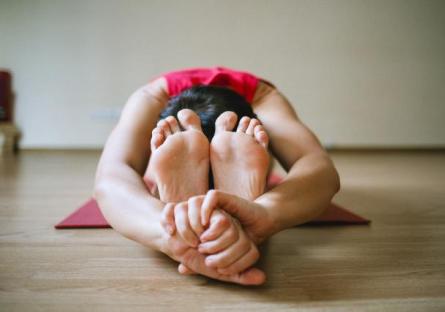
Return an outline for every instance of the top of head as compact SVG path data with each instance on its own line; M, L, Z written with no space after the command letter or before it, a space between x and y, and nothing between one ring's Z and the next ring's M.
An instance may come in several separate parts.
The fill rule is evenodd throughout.
M210 141L215 131L215 122L219 115L226 111L231 111L236 113L238 117L238 123L242 116L247 116L252 118L256 118L250 104L242 96L228 88L216 86L195 86L185 90L178 95L170 99L166 108L161 113L160 118L163 119L169 116L173 116L177 118L177 113L181 110L187 108L192 110L198 114L201 120L201 125L204 133Z

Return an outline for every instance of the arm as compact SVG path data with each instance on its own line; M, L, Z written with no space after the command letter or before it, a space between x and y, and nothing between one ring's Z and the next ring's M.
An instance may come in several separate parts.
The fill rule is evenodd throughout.
M168 97L165 91L165 83L164 79L159 79L139 89L130 97L123 111L120 119L107 141L98 166L94 194L105 217L112 227L121 234L140 243L158 250L162 250L162 237L163 233L160 223L160 213L164 204L149 194L141 178L146 167L150 154L149 144L152 130L155 126L159 115L166 104Z
M283 182L254 201L264 207L272 221L272 232L277 232L289 227L309 221L323 212L328 206L333 196L338 192L340 185L338 174L328 155L315 136L299 119L289 103L278 90L260 82L253 106L255 112L263 124L270 138L272 152L288 173Z
M260 196L253 202L234 195L215 190L211 190L207 193L202 206L202 224L207 224L210 215L213 210L219 208L224 210L239 220L250 237L258 244L279 231L308 221L320 214L327 208L332 198L339 189L339 178L331 160L315 136L298 118L288 101L275 89L261 82L254 98L253 108L269 135L272 151L288 173L284 180L276 187Z
M208 228L205 229L201 222L201 209L205 195L190 197L188 201L175 204L168 203L163 210L162 224L165 229L170 235L177 234L188 246L197 248L200 253L206 255L205 262L208 267L217 269L217 272L223 274L236 274L244 271L253 265L259 259L259 253L256 245L243 229L237 220L222 210L217 209L212 212L209 223Z
M161 225L161 215L165 204L149 194L142 179L150 154L150 149L149 145L152 131L156 124L160 113L165 106L169 98L165 92L165 79L159 79L138 90L128 100L118 124L112 132L106 144L97 169L94 194L105 217L112 227L121 234L144 245L160 251L179 262L184 264L179 269L181 273L186 273L190 270L209 277L225 281L248 285L264 284L265 276L263 272L255 268L251 268L241 273L236 273L227 275L219 273L216 269L206 266L205 257L195 249L188 246L179 236L166 234Z

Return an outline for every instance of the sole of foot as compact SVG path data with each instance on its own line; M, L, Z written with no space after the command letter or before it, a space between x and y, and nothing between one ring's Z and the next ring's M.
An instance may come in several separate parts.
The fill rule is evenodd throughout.
M210 160L214 180L215 188L241 197L249 200L253 200L264 193L266 185L270 162L270 157L268 151L269 138L264 128L261 124L259 120L247 117L242 117L235 132L233 131L237 122L237 115L233 112L225 112L218 117L215 125L216 131L210 145Z
M184 109L178 112L178 119L172 116L170 116L158 122L157 127L153 130L150 144L152 152L147 170L144 176L144 179L147 185L151 185L151 191L158 194L161 201L166 202L175 202L184 201L192 196L205 194L208 189L209 157L209 143L201 128L201 123L198 115L190 109Z

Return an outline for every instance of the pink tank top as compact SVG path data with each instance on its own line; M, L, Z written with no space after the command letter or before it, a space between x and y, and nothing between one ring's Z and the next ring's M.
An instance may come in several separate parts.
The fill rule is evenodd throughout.
M258 83L260 79L251 73L233 70L228 68L220 67L212 67L208 68L195 68L178 71L170 72L163 75L167 82L168 93L170 97L176 96L188 88L199 85L212 85L230 88L245 98L248 103L252 103Z

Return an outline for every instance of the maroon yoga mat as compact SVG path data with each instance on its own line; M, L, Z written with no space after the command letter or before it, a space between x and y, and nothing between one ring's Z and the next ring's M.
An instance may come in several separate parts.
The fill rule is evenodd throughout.
M112 227L108 224L100 210L97 203L94 199L90 199L80 207L56 225L55 226L56 229L78 228L109 228ZM370 220L366 219L351 212L335 204L331 203L324 213L317 218L307 223L307 225L318 225L323 224L327 225L331 224L335 225L360 224L369 224ZM268 189L272 188L280 183L283 178L276 174L271 174L268 181Z
M108 224L94 199L91 199L55 226L56 229L83 228L108 228L112 227ZM335 204L331 204L323 214L314 220L308 223L308 225L319 224L335 224L339 225L356 224L369 224L370 221L351 212Z

